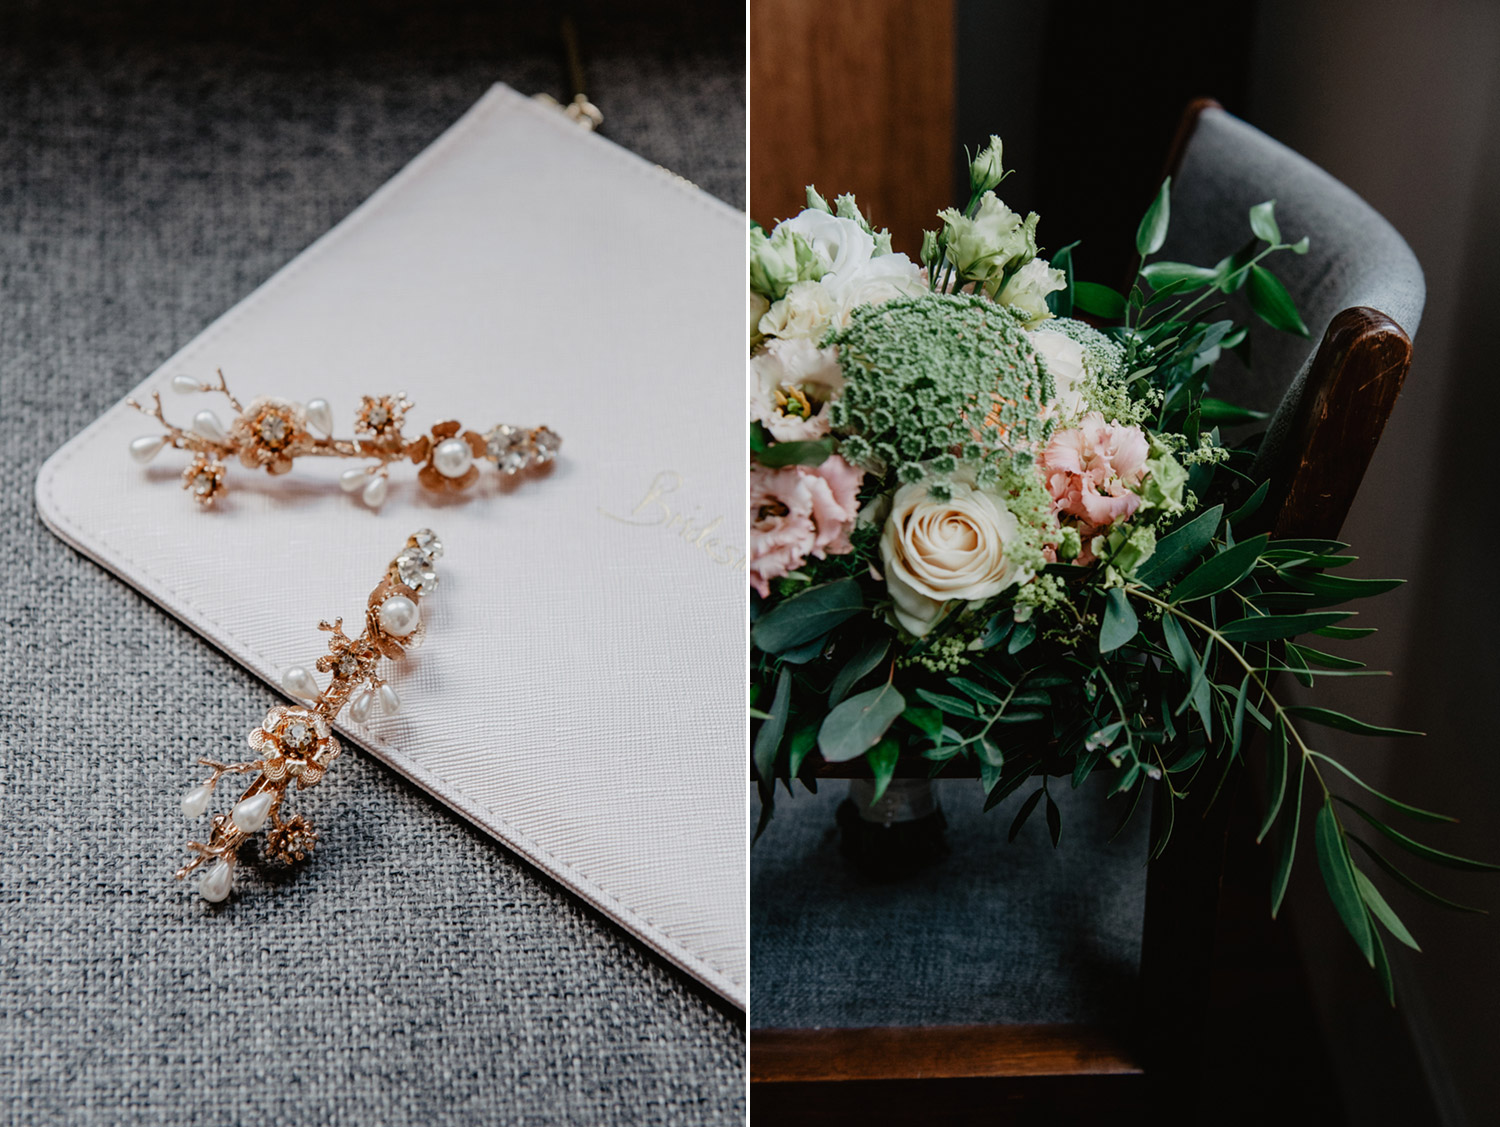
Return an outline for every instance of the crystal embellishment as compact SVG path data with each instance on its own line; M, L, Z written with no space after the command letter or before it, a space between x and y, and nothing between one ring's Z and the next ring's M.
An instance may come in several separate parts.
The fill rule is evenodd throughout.
M396 558L397 573L402 584L419 594L428 594L438 585L438 575L431 565L431 560L420 547L407 547Z
M532 440L535 450L535 459L538 464L544 464L553 460L560 449L562 440L557 434L546 427L540 427L533 433Z
M412 538L418 550L422 552L426 560L430 563L434 562L443 555L443 545L435 533L430 529L424 528L415 533Z
M530 464L532 456L528 435L518 428L503 424L494 428L486 435L487 443L486 454L489 459L495 462L500 471L509 475L516 474Z

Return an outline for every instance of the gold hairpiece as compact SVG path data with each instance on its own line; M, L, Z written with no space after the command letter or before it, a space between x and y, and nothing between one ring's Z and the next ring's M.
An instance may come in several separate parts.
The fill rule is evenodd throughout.
M285 670L281 686L303 705L275 705L247 738L254 760L228 763L202 757L197 763L211 770L208 779L185 794L180 806L190 820L206 813L214 789L224 775L259 773L228 814L215 814L208 843L189 841L186 848L195 855L175 873L179 881L210 861L197 887L208 901L220 902L229 896L238 849L267 823L266 853L286 865L303 859L313 848L318 835L303 814L282 818L282 804L293 780L301 790L317 784L342 749L330 726L347 704L349 719L364 724L377 702L385 714L396 714L401 704L395 689L376 671L382 658L396 659L421 643L424 633L419 600L435 588L439 579L433 565L442 553L442 544L430 529L412 534L368 599L363 632L353 640L343 632L343 618L319 623L319 629L329 633L328 652L316 661L316 671L333 674L327 688L320 688L312 671L298 665Z
M153 407L147 408L132 398L126 403L160 422L167 433L138 437L129 444L135 460L146 463L167 447L189 451L195 456L183 474L183 485L202 506L212 505L225 490L226 460L237 457L246 468L263 468L273 476L290 471L295 457L314 456L368 459L371 464L346 470L339 478L345 492L359 493L366 504L378 509L387 497L388 466L407 460L422 467L417 476L422 485L435 491L463 491L480 476L476 461L487 460L508 477L553 462L563 440L546 426L527 428L500 424L483 433L465 429L458 421L439 422L426 434L408 440L401 431L411 403L404 394L363 397L355 418L355 439L334 438L332 411L325 399L312 399L305 405L274 397L258 397L243 407L228 389L221 370L214 385L183 375L174 376L171 386L181 394L222 393L236 413L228 428L211 409L200 410L186 429L165 420L160 393L152 391Z

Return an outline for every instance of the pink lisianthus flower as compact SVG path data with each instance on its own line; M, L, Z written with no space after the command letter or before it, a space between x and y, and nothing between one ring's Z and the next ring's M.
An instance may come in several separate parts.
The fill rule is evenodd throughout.
M750 490L751 497L750 583L762 597L769 597L769 581L795 571L811 556L820 559L829 554L845 554L853 549L848 536L858 512L857 493L864 474L834 454L817 467L799 466L771 469L752 464Z
M1099 412L1085 414L1077 427L1055 433L1041 455L1040 466L1057 515L1075 521L1084 546L1077 562L1087 564L1094 560L1088 542L1103 530L1134 515L1142 501L1137 491L1146 475L1150 444L1141 428L1106 422Z

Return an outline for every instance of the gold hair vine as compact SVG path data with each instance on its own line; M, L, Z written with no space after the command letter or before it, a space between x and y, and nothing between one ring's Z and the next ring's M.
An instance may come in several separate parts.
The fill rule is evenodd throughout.
M355 418L356 439L333 438L333 415L328 401L314 398L304 405L275 397L259 397L244 406L230 393L221 370L214 385L183 375L174 376L171 386L181 394L221 393L236 413L228 428L211 409L200 410L186 429L165 420L159 391L152 393L153 406L149 409L132 398L126 403L160 422L167 434L137 437L129 446L136 461L147 463L167 447L189 451L195 456L183 474L183 485L201 505L212 505L225 490L226 460L237 457L244 466L277 475L288 472L297 456L317 456L368 459L371 464L347 470L338 479L345 492L359 492L365 504L378 509L387 497L388 465L407 460L422 467L417 476L424 487L436 491L463 491L479 478L478 460L490 460L507 477L553 462L562 439L546 426L532 428L498 425L481 434L450 420L431 426L430 433L408 440L401 431L411 403L404 394L363 397Z
M442 553L442 544L431 530L423 529L410 537L368 599L363 633L353 640L342 631L343 619L319 622L319 629L329 633L328 653L317 659L316 670L333 675L326 689L321 689L311 670L300 666L289 667L281 677L283 689L306 705L278 705L270 709L261 724L249 732L247 742L256 759L228 764L207 758L197 760L212 773L181 799L182 812L190 819L200 818L207 810L213 790L224 775L259 773L228 814L215 814L208 843L189 841L186 848L195 856L175 873L179 880L211 861L198 886L202 897L213 902L223 901L230 893L237 853L242 844L268 823L266 853L285 864L302 860L313 848L318 834L301 813L282 819L282 804L293 780L301 790L317 784L342 749L330 726L347 703L350 720L364 724L377 701L385 714L395 714L401 706L398 694L376 670L382 658L396 659L421 643L424 632L419 600L436 587L438 578L433 566Z

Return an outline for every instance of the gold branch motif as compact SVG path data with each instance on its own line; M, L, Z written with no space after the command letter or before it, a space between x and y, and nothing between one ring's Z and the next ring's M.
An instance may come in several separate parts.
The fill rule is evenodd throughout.
M456 420L438 422L426 433L409 440L402 431L411 403L404 393L363 397L355 416L355 438L335 438L332 410L326 399L314 398L305 404L263 395L244 405L230 392L221 369L214 384L181 375L172 378L172 389L184 395L203 393L223 395L235 413L227 427L213 410L198 411L187 428L167 421L159 392L153 391L151 407L129 398L126 404L157 421L166 433L138 437L130 443L131 455L144 464L167 448L189 451L194 457L183 476L184 486L202 506L213 505L224 492L229 460L276 476L290 471L297 457L335 457L367 462L340 475L340 487L378 509L387 497L390 466L408 461L420 467L417 478L425 488L440 492L465 490L480 477L478 463L488 462L507 477L544 467L556 459L562 439L546 426L523 428L500 424L483 433L466 429Z
M442 556L442 544L429 528L413 534L389 565L370 597L363 632L353 639L343 629L343 618L319 623L318 629L328 634L328 652L316 660L315 670L333 675L323 688L309 668L293 665L282 674L282 686L299 704L273 706L245 740L255 759L233 762L200 757L198 764L209 769L209 776L183 796L182 809L190 819L204 816L219 780L230 774L257 774L228 813L214 814L207 842L187 841L188 859L175 873L179 881L206 865L197 887L204 898L218 903L231 893L234 867L241 845L267 826L266 854L288 864L304 859L314 848L318 834L301 813L283 820L280 812L294 781L298 790L317 785L342 750L331 726L344 709L355 724L365 724L377 704L385 714L396 714L401 702L395 690L377 671L381 660L398 658L419 641L424 631L419 602L437 586L436 561Z

